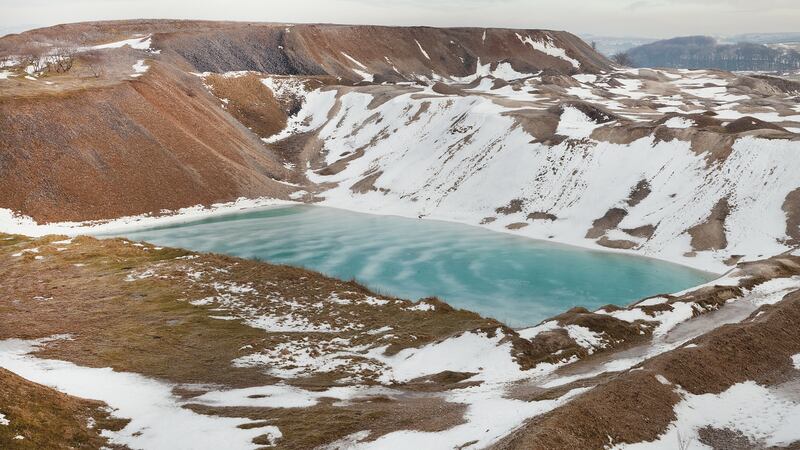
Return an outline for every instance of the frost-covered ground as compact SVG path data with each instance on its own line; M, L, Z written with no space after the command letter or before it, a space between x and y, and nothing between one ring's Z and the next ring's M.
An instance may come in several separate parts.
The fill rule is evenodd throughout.
M71 395L104 401L113 409L113 415L132 420L119 432L106 432L112 443L142 449L204 448L209 449L219 448L244 449L252 448L252 439L263 434L270 434L276 441L281 435L276 427L260 426L244 429L238 427L251 422L245 419L223 418L198 414L182 407L181 403L171 392L172 386L132 373L120 373L107 368L95 368L81 367L68 362L35 358L29 355L36 347L45 344L49 339L30 341L12 340L0 341L0 366L32 381L50 386Z

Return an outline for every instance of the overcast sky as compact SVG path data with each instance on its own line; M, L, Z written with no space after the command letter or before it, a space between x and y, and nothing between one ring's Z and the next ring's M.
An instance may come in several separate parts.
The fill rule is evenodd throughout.
M142 18L216 19L285 22L314 22L406 25L501 27L561 29L581 34L589 33L611 36L667 37L696 34L725 35L756 32L800 31L800 0L391 0L0 0L0 34L59 23L94 20Z

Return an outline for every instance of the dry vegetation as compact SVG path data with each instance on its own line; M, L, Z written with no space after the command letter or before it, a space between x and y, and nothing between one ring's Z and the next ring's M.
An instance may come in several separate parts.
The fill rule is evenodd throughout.
M301 304L326 302L332 297L353 300L352 304L331 303L314 314L304 309L305 317L315 323L341 323L358 321L371 327L392 326L390 354L408 346L419 346L465 330L499 325L470 312L453 310L443 303L429 300L438 306L436 311L408 311L411 302L375 295L356 283L334 280L310 271L209 254L196 255L182 250L160 249L146 244L141 246L121 239L105 240L83 237L66 244L58 243L63 237L28 238L0 234L0 283L5 287L0 302L0 339L16 338L33 339L68 333L74 338L49 344L36 353L40 357L65 360L89 367L111 367L118 371L135 372L177 384L200 383L238 387L262 386L279 380L256 367L233 367L231 361L245 354L266 350L293 339L293 333L272 333L245 325L242 320L220 320L212 317L222 313L211 306L192 306L189 301L209 296L209 283L230 283L255 286L264 297L282 297ZM279 448L306 448L336 439L368 425L375 437L392 430L406 428L431 430L449 427L462 421L463 408L435 397L398 399L375 397L343 407L324 401L313 408L214 408L196 405L195 410L275 422L285 434ZM334 372L290 379L291 383L316 391L338 384L337 380L357 374L347 365ZM0 409L14 421L22 421L25 414L34 413L27 406L8 410L9 405L26 405L19 393L0 396ZM94 449L101 441L91 432L74 425L64 424L65 433ZM57 420L84 423L90 407L97 404L71 399L83 408L79 412L74 405ZM352 339L354 345L379 341L382 337L369 335L359 328L341 331L332 336ZM56 442L55 430L42 431L42 427L29 427L25 429L32 442ZM249 307L267 306L266 314L280 312L262 298L250 297L241 299ZM197 284L191 274L201 269L218 275ZM461 380L441 379L437 387L426 383L426 389L445 389ZM378 307L357 303L366 297L388 302ZM325 340L332 338L330 333L309 333L306 338ZM175 393L189 397L200 394L193 389L178 389ZM49 394L66 401L68 397L41 387ZM158 275L138 279L147 270L155 270ZM56 401L43 396L44 404ZM97 423L104 417L95 411ZM369 382L369 372L360 374Z
M643 321L630 322L576 308L552 319L562 326L576 325L603 335L607 345L590 353L559 329L542 333L528 341L500 324L429 298L435 310L412 311L410 302L372 293L356 283L334 280L306 270L211 254L202 254L116 239L77 238L68 243L56 235L36 239L0 234L0 282L6 288L0 300L0 339L16 338L33 339L68 333L73 339L52 342L35 353L40 357L65 360L81 365L139 373L176 384L175 393L187 399L202 394L196 383L238 388L269 385L279 380L268 366L231 365L235 359L272 350L296 341L297 333L260 329L248 321L254 317L300 315L307 327L333 327L334 332L303 332L304 345L322 353L341 350L331 346L331 337L347 339L347 346L389 345L386 355L471 330L481 330L491 336L500 331L513 343L513 354L523 369L575 356L586 368L618 351L650 343L652 325ZM515 396L529 400L556 398L572 387L598 385L591 392L534 421L500 445L504 448L595 448L612 435L616 442L653 439L671 419L676 395L652 377L658 372L695 393L719 392L739 380L752 379L769 384L785 380L790 354L800 352L800 337L789 324L797 320L800 298L796 295L741 324L719 329L693 341L699 349L672 351L644 363L645 370L606 375L547 390L521 383ZM462 423L465 405L449 403L436 392L469 386L468 374L445 372L392 387L398 391L417 395L373 396L342 404L326 399L308 408L216 407L198 404L189 406L200 413L247 418L276 425L284 434L278 448L301 449L327 443L364 429L371 429L370 440L398 429L437 431ZM82 426L90 415L102 427L120 427L124 422L110 420L97 403L75 399L0 372L0 376L17 380L0 393L0 409L15 423L38 420L54 424L78 445L94 448L102 442L93 429ZM798 257L785 256L762 262L742 264L740 286L712 286L641 310L653 315L680 301L697 303L696 314L717 310L728 300L765 281L800 273ZM271 367L299 371L285 382L316 392L337 385L372 383L379 367L359 356L328 372L305 371L292 363L291 345L284 361L276 360ZM32 389L53 418L26 418L31 410L20 400ZM25 427L30 442L58 442L51 428ZM369 332L380 327L391 327L391 337ZM780 336L780 345L769 344L775 336ZM724 433L711 433L718 440Z
M94 449L102 447L107 444L106 439L99 434L102 429L115 430L124 426L127 421L110 418L102 403L72 397L49 388L28 381L0 367L0 410L10 422L8 426L0 426L0 448L7 449L33 450L46 449Z

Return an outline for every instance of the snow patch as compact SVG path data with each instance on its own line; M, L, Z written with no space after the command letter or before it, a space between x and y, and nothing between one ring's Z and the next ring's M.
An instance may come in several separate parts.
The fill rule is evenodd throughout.
M663 124L668 128L681 129L691 128L695 124L692 120L681 117L672 117Z
M360 69L356 69L352 68L350 69L357 74L362 77L363 81L370 82L374 81L374 75L366 71L368 70L366 66L349 55L344 52L340 53L352 62L357 65Z
M539 325L532 327L524 329L518 331L519 336L525 339L531 340L541 333L555 330L560 328L557 321L548 321Z
M573 58L569 57L564 49L557 46L555 44L550 36L546 36L544 40L540 41L533 40L529 35L523 38L520 34L515 33L521 43L530 45L535 50L541 52L553 57L561 59L570 63L576 68L580 68L580 62Z
M75 236L82 234L124 233L125 231L154 226L188 222L199 219L234 213L245 210L254 210L281 205L294 204L294 202L265 197L250 199L240 198L232 202L215 204L210 206L198 205L184 208L174 211L163 210L159 216L148 215L130 216L107 221L65 222L42 224L38 223L28 216L20 215L8 209L0 208L0 231L10 234L21 234L36 237L52 234Z
M747 381L732 386L720 394L710 394L696 395L681 391L683 398L674 408L677 418L669 426L666 432L653 442L617 445L613 449L622 450L637 450L675 448L702 449L708 448L699 441L698 430L707 427L711 427L739 432L753 442L769 447L776 446L783 447L800 439L800 429L797 425L800 421L800 404L771 389L759 385L752 381Z
M466 332L458 336L419 348L406 348L392 356L383 355L384 346L371 350L369 356L387 365L388 369L378 378L382 383L402 382L444 371L478 373L470 380L505 381L524 378L528 373L522 370L511 355L512 346L511 342L500 343L506 337L499 329L493 338L482 332Z
M380 328L367 331L366 334L371 335L376 335L385 333L394 329L390 326L385 326Z
M322 391L308 391L292 386L281 384L220 391L214 391L192 398L190 402L217 407L283 408L302 408L316 405L321 398L333 398L341 400L346 400L366 395L385 394L390 393L390 389L359 386L335 387ZM228 448L224 446L220 448Z
M50 340L46 339L30 341L12 339L0 342L0 366L28 380L49 386L62 392L79 397L103 401L113 408L112 416L132 419L122 430L115 432L103 431L113 444L158 450L174 449L177 445L183 448L206 449L228 448L233 449L251 449L255 447L251 440L266 433L277 439L281 435L279 429L273 426L259 426L249 429L238 428L253 422L242 418L228 418L199 414L182 407L182 401L171 393L174 386L133 373L117 372L109 368L95 368L83 367L64 361L35 358L29 354Z
M416 43L420 51L424 56L426 59L431 60L431 59L428 53L427 53L419 42L419 41L415 39L415 43Z
M440 432L426 432L406 430L389 433L371 442L357 442L369 436L365 433L349 436L348 448L370 450L397 449L447 449L464 448L464 442L470 443L469 448L487 448L520 426L528 419L548 412L589 390L589 388L572 390L557 399L530 402L502 397L502 388L492 385L455 390L446 396L449 402L468 404L464 423Z
M562 135L577 139L584 138L588 138L596 128L600 126L582 112L576 108L570 106L564 108L556 133Z
M789 293L800 289L800 276L793 276L795 277L773 279L756 286L749 292L747 293L746 298L750 300L757 306L772 305L780 301Z
M261 81L277 95L285 95L288 91L303 101L300 111L288 118L286 127L277 134L262 140L268 143L273 143L289 137L295 134L313 131L324 125L328 119L329 111L335 106L337 92L333 90L322 91L318 89L310 92L306 91L304 87L296 84L289 85L277 78L266 78Z
M435 305L422 301L410 307L405 308L405 310L410 311L414 311L423 312L436 310Z
M111 49L120 48L126 46L140 50L150 50L151 46L151 35L143 37L136 37L128 39L94 46L86 48L85 50L92 50Z
M144 63L146 62L142 59L136 62L132 67L135 73L130 76L134 77L139 77L148 71L149 67L149 66Z
M595 349L606 347L606 343L601 336L605 333L597 333L585 327L577 325L567 325L565 328L570 338L574 340L577 344L587 350L589 354L593 353Z

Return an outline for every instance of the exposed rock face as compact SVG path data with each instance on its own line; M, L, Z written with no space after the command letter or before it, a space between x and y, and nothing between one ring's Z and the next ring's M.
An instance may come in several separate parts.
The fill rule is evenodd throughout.
M783 209L786 213L787 217L786 229L786 233L790 240L788 245L800 245L800 188L797 188L788 194L783 204Z
M591 229L587 232L586 237L592 239L601 238L608 230L616 228L620 224L627 214L626 210L618 208L612 208L605 213L602 217L594 221Z
M730 213L730 207L727 198L723 198L715 205L706 221L693 227L687 231L692 238L691 245L694 250L715 250L724 249L727 245L727 240L725 232L725 221Z

